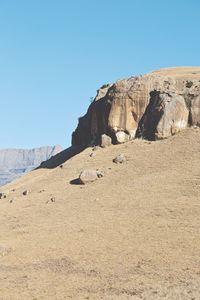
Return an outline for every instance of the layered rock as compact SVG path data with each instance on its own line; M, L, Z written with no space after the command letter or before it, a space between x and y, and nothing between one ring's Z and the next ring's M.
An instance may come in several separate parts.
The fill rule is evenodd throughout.
M99 144L101 139L101 135L105 134L111 137L113 143L120 143L125 142L138 136L142 136L149 139L165 138L178 132L190 125L200 125L200 68L171 68L156 71L140 76L134 76L130 78L119 80L115 83L102 86L97 92L97 96L89 107L85 116L80 118L78 126L72 136L72 145L90 145Z
M8 149L0 150L0 187L12 181L21 176L25 173L32 170L40 165L42 161L45 161L58 153L64 149L59 145L54 146L50 146L31 149Z

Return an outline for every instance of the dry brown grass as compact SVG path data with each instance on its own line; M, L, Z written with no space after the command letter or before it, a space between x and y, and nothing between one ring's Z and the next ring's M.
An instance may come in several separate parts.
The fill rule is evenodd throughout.
M182 80L187 79L194 80L192 79L200 80L200 67L173 67L171 68L159 69L152 72L152 74L168 76L173 78L176 79L180 79Z
M0 256L0 299L8 300L23 299L104 299L108 300L159 299L200 299L200 192L200 129L188 129L166 140L151 142L139 140L99 150L95 156L90 157L91 147L65 162L61 168L35 170L5 187L11 191L8 198L0 200L0 244L7 246L8 252ZM101 168L105 173L104 177L89 185L73 185L69 182L76 178L84 168ZM121 152L131 158L127 163L119 165L113 163L112 159ZM22 192L26 189L30 189L31 193L23 197ZM56 202L48 202L52 195L56 197ZM9 202L15 195L18 199L12 203Z

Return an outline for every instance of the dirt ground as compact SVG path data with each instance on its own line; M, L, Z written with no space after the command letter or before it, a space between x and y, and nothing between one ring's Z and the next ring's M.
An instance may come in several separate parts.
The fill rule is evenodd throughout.
M194 299L200 299L200 129L189 128L177 135L164 140L153 142L142 140L135 140L122 145L113 146L95 151L88 148L56 168L44 168L33 171L1 189L10 191L7 198L0 200L0 300L32 299L95 299L115 300L152 299ZM100 169L105 172L105 176L88 185L71 184L84 168ZM113 164L112 159L121 152L131 159L123 164ZM65 161L66 151L56 156L56 162ZM24 190L31 190L27 196L22 195ZM55 197L55 202L50 201L51 197ZM97 155L89 156L93 151Z

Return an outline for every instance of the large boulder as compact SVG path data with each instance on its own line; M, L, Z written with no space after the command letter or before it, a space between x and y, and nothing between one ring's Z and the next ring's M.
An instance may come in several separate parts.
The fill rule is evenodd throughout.
M106 134L102 134L104 135L101 135L101 139L100 146L103 148L105 148L111 145L112 143L112 139L108 136Z
M80 173L79 178L79 182L82 184L86 184L94 181L98 179L98 174L96 170L89 169L85 169L87 170L84 170Z
M72 136L72 145L96 145L101 143L101 136L105 134L111 137L113 143L122 143L135 138L137 136L142 136L149 139L164 138L174 134L187 127L188 124L193 125L200 125L200 68L171 68L156 71L140 76L136 76L126 79L122 79L113 84L108 84L101 87L98 91L96 97L89 107L85 116L80 118L78 126Z

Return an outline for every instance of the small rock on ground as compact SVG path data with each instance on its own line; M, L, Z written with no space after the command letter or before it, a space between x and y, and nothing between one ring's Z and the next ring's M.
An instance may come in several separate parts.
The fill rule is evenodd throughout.
M101 147L97 146L94 146L92 149L92 151L96 151Z
M96 171L98 179L99 178L104 177L104 172L98 169Z
M10 203L12 203L16 201L17 199L17 197L13 197L10 201Z
M0 199L7 198L8 194L9 194L9 190L6 190L0 193Z
M124 154L120 154L112 160L114 161L112 162L117 163L123 163L127 161L128 160L126 156Z
M93 151L90 155L90 157L94 157L97 153L97 151Z
M48 199L46 203L55 202L56 200L56 199L53 195L50 199L49 201Z
M31 192L29 190L25 190L23 193L23 195L27 195Z

